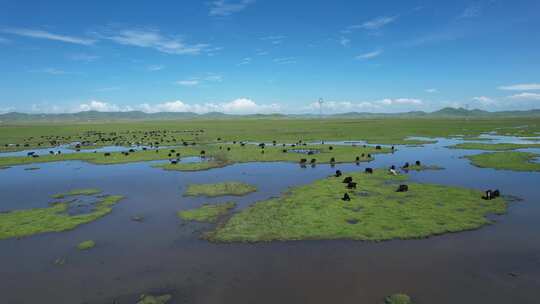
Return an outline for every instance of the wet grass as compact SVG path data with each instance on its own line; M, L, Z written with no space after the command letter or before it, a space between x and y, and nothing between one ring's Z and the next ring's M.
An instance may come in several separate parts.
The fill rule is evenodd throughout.
M493 151L507 151L520 149L531 148L540 148L540 144L525 144L503 143L492 144L478 143L461 143L456 145L448 147L454 149L482 150Z
M497 152L485 153L474 155L464 156L468 158L474 166L485 168L491 168L500 170L523 171L540 171L540 163L534 162L540 155L528 152L508 151L510 152Z
M418 171L435 170L444 170L444 168L440 166L434 165L411 165L405 170L410 171Z
M154 167L163 169L169 171L183 171L187 172L196 171L202 171L217 168L221 168L226 166L231 163L227 162L203 161L201 162L187 163L183 163L171 164L171 163L155 165Z
M468 137L474 137L486 132L495 131L500 135L527 136L537 136L536 132L540 132L540 125L537 118L503 118L489 119L461 118L397 119L393 118L375 119L285 119L281 118L271 119L256 118L258 119L239 118L241 119L156 121L118 122L67 123L43 123L0 125L0 151L15 151L51 147L51 139L57 144L68 144L75 141L87 141L95 144L92 148L110 145L128 146L135 142L146 144L158 141L162 145L172 146L183 140L202 144L215 142L218 137L225 141L262 141L269 142L273 140L292 143L298 140L310 141L325 140L364 140L374 144L422 144L422 141L406 140L408 136L429 137L447 137L459 134ZM115 141L103 141L104 137L114 137ZM148 133L153 130L167 131L157 134ZM16 143L20 146L11 146Z
M172 298L172 296L168 294L160 295L143 295L145 294L141 295L137 303L138 304L165 304L169 302Z
M208 184L193 184L189 185L184 195L187 196L204 196L208 197L227 196L241 196L257 191L256 187L251 185L239 182L222 182L224 183Z
M82 242L77 245L77 249L81 251L89 250L95 247L96 245L96 243L92 240L87 240Z
M65 193L61 193L53 195L52 197L56 199L61 199L72 196L77 196L81 195L88 196L99 194L103 191L96 189L76 189Z
M112 207L122 199L122 196L106 196L101 198L96 204L94 210L90 213L70 216L68 213L69 205L67 202L58 202L47 208L39 208L23 210L16 210L4 213L0 213L0 239L4 239L18 237L24 237L47 232L58 232L71 230L79 226L96 220L106 215L112 211Z
M386 298L384 303L387 304L413 304L413 303L411 299L408 295L399 293L401 294L396 294L389 296Z
M345 239L378 241L394 239L411 239L467 230L476 229L492 222L485 217L490 214L503 214L506 210L506 202L500 198L489 201L481 200L482 192L470 189L408 182L405 175L391 176L384 170L376 170L374 174L356 173L349 174L358 185L357 190L348 190L342 182L343 178L330 177L305 186L297 187L279 198L258 202L234 215L225 223L206 235L209 240L216 242L253 242L283 240ZM409 192L395 192L399 184L408 184ZM349 194L351 201L342 201L345 192Z
M227 213L237 205L233 202L226 202L212 205L206 204L199 208L195 209L179 211L177 216L184 220L192 221L207 222L213 223L217 221L219 217Z

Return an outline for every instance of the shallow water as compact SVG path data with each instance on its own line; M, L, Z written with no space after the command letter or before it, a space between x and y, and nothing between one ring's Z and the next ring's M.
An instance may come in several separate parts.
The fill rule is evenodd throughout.
M123 303L134 303L138 294L152 292L172 292L176 303L380 303L384 296L397 292L407 292L419 303L537 303L540 286L540 195L537 189L540 179L540 173L500 171L473 167L462 156L481 152L472 150L452 150L445 147L462 141L438 138L438 142L420 147L399 147L394 154L377 155L372 163L325 165L303 168L293 163L246 163L201 172L178 172L156 169L151 166L164 161L115 165L94 165L78 161L40 164L38 171L25 171L26 166L17 166L0 171L0 211L48 206L51 195L79 188L100 188L106 194L123 194L127 198L116 205L110 215L69 232L44 234L19 240L12 239L0 241L0 292L4 303L111 303L114 298ZM504 195L519 196L523 201L510 203L509 214L497 218L497 223L478 230L417 240L379 242L326 241L275 242L264 244L211 244L197 237L212 225L184 222L176 217L176 211L197 207L207 202L237 201L239 210L257 201L276 196L293 186L309 183L332 174L335 170L350 171L398 165L420 159L425 165L441 165L445 170L414 172L409 173L413 180L482 189L499 188ZM240 198L232 197L207 198L181 196L189 183L212 183L232 180L255 184L260 190ZM85 253L74 248L80 241L96 240L97 247ZM54 265L54 260L65 256L66 265ZM142 223L131 220L134 215L144 216Z

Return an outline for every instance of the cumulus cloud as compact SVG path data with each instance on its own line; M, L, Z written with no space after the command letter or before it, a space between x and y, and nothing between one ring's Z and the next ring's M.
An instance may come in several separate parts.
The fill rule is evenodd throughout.
M86 45L93 45L96 41L92 39L70 36L56 34L41 30L20 28L9 28L7 29L3 29L2 32L20 36L40 39L44 39L58 41L75 44Z
M381 50L377 50L377 51L370 52L362 54L359 55L355 57L358 60L367 60L372 59L376 57L377 57L382 54L382 52Z
M241 11L245 9L249 5L255 2L255 0L243 0L235 2L224 0L217 0L210 3L210 8L209 15L212 16L222 16L220 17L228 16Z
M477 96L479 97L474 97L473 96L472 101L478 102L483 105L491 105L496 103L497 102L493 99L489 97L485 96Z
M369 112L373 111L378 112L390 112L398 110L400 111L407 110L421 106L424 104L422 100L413 98L398 98L394 99L390 98L386 98L381 100L353 102L347 101L330 101L322 104L322 110L331 113L340 113L354 111L365 111ZM320 110L321 106L318 102L314 102L305 109L310 110Z
M32 105L31 111L35 113L74 113L84 111L115 112L142 111L147 113L168 112L192 112L200 114L211 112L221 112L229 114L256 114L275 113L281 111L281 106L275 103L269 104L260 104L248 98L239 98L228 102L202 103L186 103L180 100L152 104L146 103L130 106L119 105L102 101L94 100L73 106L61 106L45 104L38 105L36 104Z
M154 29L126 29L114 32L110 31L106 34L97 34L104 38L123 45L136 46L146 48L151 48L167 54L184 55L197 55L208 50L211 45L202 43L196 44L187 44L180 37L172 36L167 36L163 34L158 30Z
M540 90L540 83L525 83L523 84L519 84L503 86L498 87L498 89L502 90L521 91Z
M540 100L540 94L536 93L532 93L524 92L525 93L516 94L508 97L511 99L518 100L532 100L537 101L535 100Z

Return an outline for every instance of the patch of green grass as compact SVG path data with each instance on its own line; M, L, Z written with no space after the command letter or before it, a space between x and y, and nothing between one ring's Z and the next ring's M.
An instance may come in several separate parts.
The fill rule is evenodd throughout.
M396 294L386 297L385 300L384 304L413 304L412 300L411 299L408 295L399 293L400 294Z
M219 217L220 217L228 212L237 205L233 202L226 202L212 205L206 204L199 208L195 209L180 211L178 212L178 216L182 219L190 221L208 222L213 223L217 221Z
M87 240L82 242L77 245L77 249L82 251L91 249L95 247L96 245L96 243L92 240Z
M405 170L410 171L418 171L435 170L444 170L444 168L440 166L434 165L418 165L414 164L412 165L411 165Z
M160 295L154 295L156 296L150 295L143 295L145 294L141 295L137 304L165 304L169 302L172 298L172 296L168 294Z
M18 237L24 237L47 232L58 232L71 230L79 226L96 220L106 215L112 211L112 206L119 202L124 197L120 196L105 196L95 205L95 209L92 212L73 216L68 214L69 205L65 202L56 203L47 208L39 208L23 210L16 210L4 213L0 213L0 239L4 239Z
M187 172L196 171L202 171L211 169L225 167L230 163L224 163L212 161L201 161L203 162L185 163L171 164L171 163L155 165L154 167L163 169L169 171L183 171Z
M52 196L53 198L58 199L62 199L66 197L72 196L76 196L83 195L88 196L95 195L101 193L101 190L97 189L76 189L65 193L56 194Z
M251 185L239 182L222 182L224 183L208 184L193 184L189 185L184 195L187 196L205 196L209 197L226 196L241 196L257 191L256 187Z
M526 144L504 143L491 144L479 143L461 143L448 148L457 149L482 150L493 151L507 151L520 149L531 148L540 148L540 144Z
M468 158L474 166L485 168L490 168L502 170L521 171L540 171L540 163L532 162L540 156L540 155L534 153L513 151L511 152L497 152L485 153L474 155L464 156Z
M346 174L340 178L330 177L305 186L297 187L281 197L258 202L234 215L225 223L206 235L209 240L217 242L253 242L283 240L338 239L368 240L377 241L395 239L410 239L474 229L490 223L486 216L490 214L503 214L506 210L506 202L501 198L488 201L482 199L480 191L463 188L407 182L407 175L392 176L384 170L375 170L374 174L356 173ZM351 176L358 185L357 190L347 190L342 181L344 176ZM399 184L408 184L409 192L395 192ZM342 201L344 193L348 193L351 201Z

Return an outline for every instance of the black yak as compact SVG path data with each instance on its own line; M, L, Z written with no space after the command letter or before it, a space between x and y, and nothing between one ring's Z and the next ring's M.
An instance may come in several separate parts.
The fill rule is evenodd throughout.
M360 157L358 156L356 156L356 162L359 162L360 161Z
M350 176L346 177L345 177L342 182L343 183L349 183L353 181L353 178Z
M350 201L351 200L349 195L347 194L349 193L345 193L343 196L342 200L345 201Z
M396 191L397 192L407 192L408 190L408 185L402 184L401 184Z
M365 168L365 173L372 174L373 173L373 169L371 168Z
M107 156L105 157L110 156L111 156L111 153L107 153L109 152L105 153L104 152L104 156Z
M407 162L401 167L405 169L408 168L409 168L409 163Z
M310 163L313 164L317 163L316 162L316 159L311 159Z
M283 153L287 153L287 149L283 149L282 151Z
M418 160L415 162L416 166L421 166L421 162Z
M300 163L303 164L307 162L307 159L303 159L305 158L301 159L300 158Z
M340 177L342 174L343 173L339 170L336 170L335 175L335 177Z
M330 160L330 163L335 163L335 159L333 156Z
M333 150L333 147L331 146L330 145L329 150Z
M500 191L497 189L493 191L493 196L495 197L499 197L500 195Z
M355 182L350 182L347 184L347 188L350 189L356 189L357 183Z

